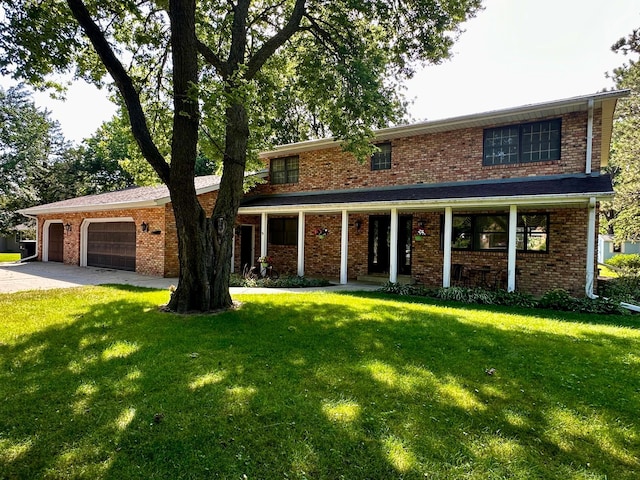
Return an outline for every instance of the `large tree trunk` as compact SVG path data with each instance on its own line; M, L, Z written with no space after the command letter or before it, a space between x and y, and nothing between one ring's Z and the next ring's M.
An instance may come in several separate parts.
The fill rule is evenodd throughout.
M240 103L236 103L226 108L225 156L224 161L223 174L214 211L212 216L213 232L214 266L212 288L212 307L217 308L226 308L231 306L232 302L229 292L229 283L232 255L233 231L238 209L243 196L243 184L246 161L249 132L248 118L245 106Z
M214 307L211 302L211 281L213 269L212 257L213 253L211 227L210 222L198 201L194 184L195 162L197 153L199 118L199 110L197 98L193 94L193 88L198 82L197 43L195 33L195 0L172 0L170 4L171 32L173 71L174 106L171 171L168 183L177 229L180 269L178 285L168 305L168 309L182 313L192 311L208 311Z

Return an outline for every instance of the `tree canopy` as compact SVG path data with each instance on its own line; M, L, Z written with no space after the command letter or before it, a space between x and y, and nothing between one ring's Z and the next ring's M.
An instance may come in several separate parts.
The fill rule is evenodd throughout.
M616 241L621 242L626 240L640 241L640 64L637 56L640 52L640 29L614 43L612 50L636 57L614 70L612 76L617 88L630 90L630 96L619 100L615 115L609 171L612 175L616 195L614 201L603 208L604 218L602 223L604 232L614 235Z
M377 0L173 0L144 1L59 0L17 1L0 0L6 17L0 31L0 72L15 75L43 88L49 85L53 73L72 71L78 77L97 84L109 83L119 94L141 154L169 188L177 226L181 279L168 307L176 311L205 310L228 307L232 302L228 292L233 224L243 193L243 179L248 160L276 138L276 124L284 125L291 131L287 139L302 139L316 133L330 133L361 159L374 149L368 142L373 129L401 120L405 107L397 85L413 74L418 65L447 58L461 24L480 9L480 0L408 0L400 2ZM222 177L214 212L208 218L196 198L193 179L200 152L222 163Z

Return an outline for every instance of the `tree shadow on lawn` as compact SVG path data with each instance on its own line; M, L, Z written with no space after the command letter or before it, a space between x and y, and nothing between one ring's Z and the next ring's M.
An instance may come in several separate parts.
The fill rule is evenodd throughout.
M562 478L586 476L638 477L640 434L636 417L640 405L638 364L628 340L609 335L605 346L588 337L532 330L498 328L486 321L473 319L488 312L438 309L431 305L352 295L245 296L240 310L213 316L179 316L159 313L145 298L145 289L126 288L134 297L91 305L68 326L46 328L11 343L1 343L0 469L3 478L72 477L105 478L299 478L487 478Z

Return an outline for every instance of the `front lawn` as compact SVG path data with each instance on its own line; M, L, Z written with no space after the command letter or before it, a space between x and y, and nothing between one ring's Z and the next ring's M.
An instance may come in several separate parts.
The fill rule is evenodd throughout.
M21 258L21 254L19 253L0 253L0 263L11 262L16 262L20 260Z
M1 295L0 301L0 478L175 479L183 478L260 479L501 479L634 479L640 476L640 330L634 327L638 317L565 314L550 311L464 306L378 294L313 293L241 296L242 308L219 315L177 316L158 312L157 305L167 301L168 292L126 287L91 287L79 289Z

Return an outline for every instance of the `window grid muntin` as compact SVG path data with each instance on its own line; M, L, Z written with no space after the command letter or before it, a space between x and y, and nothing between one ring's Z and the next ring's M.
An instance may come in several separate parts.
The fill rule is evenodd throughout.
M268 240L271 245L297 245L297 232L298 218L270 218L268 228Z

